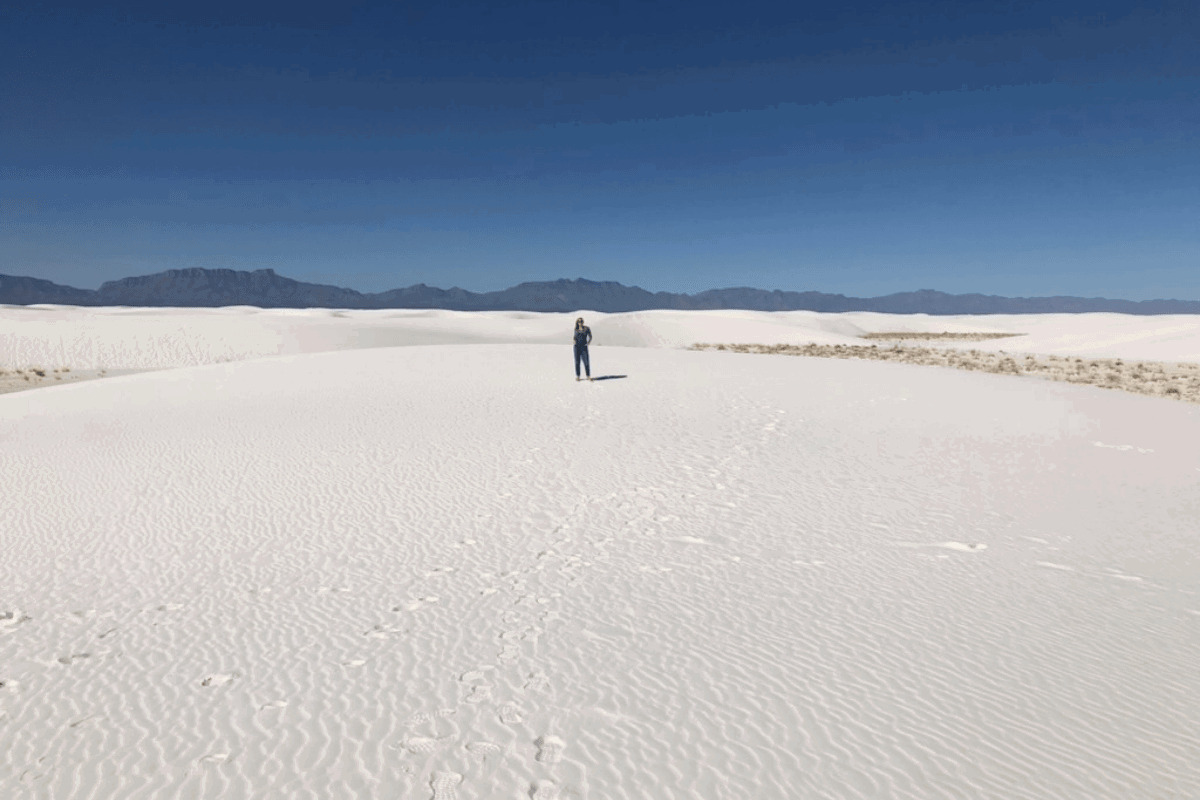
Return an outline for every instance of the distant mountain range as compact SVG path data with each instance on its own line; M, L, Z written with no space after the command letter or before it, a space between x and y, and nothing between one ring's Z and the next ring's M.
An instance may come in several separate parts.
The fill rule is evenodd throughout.
M584 279L531 282L496 292L476 293L457 288L445 290L421 284L367 295L347 288L301 282L278 275L272 270L243 271L191 268L105 282L98 290L78 289L35 278L0 275L0 305L56 304L86 306L212 307L239 305L275 308L506 310L557 312L588 310L611 313L656 309L702 310L713 309L740 309L770 311L808 310L822 312L871 311L889 313L923 313L932 315L1112 312L1142 315L1171 314L1200 314L1200 301L1159 300L1135 301L1072 297L1011 298L976 294L953 295L931 290L899 293L873 298L861 298L815 292L790 292L740 288L710 290L691 295L662 292L655 293L614 282L596 282Z

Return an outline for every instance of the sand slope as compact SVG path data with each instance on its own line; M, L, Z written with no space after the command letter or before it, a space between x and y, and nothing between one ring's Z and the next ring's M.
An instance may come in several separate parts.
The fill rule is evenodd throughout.
M1200 315L1143 317L1116 314L1002 315L942 317L866 313L824 314L814 312L664 311L612 314L583 311L576 314L399 310L364 311L260 309L248 307L209 309L88 308L55 306L0 306L0 370L29 367L128 370L200 365L269 356L405 345L522 343L568 345L575 316L584 315L595 335L594 346L686 348L698 343L751 344L860 344L865 333L904 331L937 332L1012 332L1023 336L969 344L976 350L1141 360L1200 362ZM963 347L962 343L948 342L942 346Z
M578 385L570 377L569 348L509 344L420 346L285 356L127 376L0 396L0 471L16 489L0 496L0 650L0 796L60 798L846 798L1116 798L1200 796L1200 586L1195 519L1200 519L1200 409L1103 390L906 365L608 346L594 352L596 374L628 377Z

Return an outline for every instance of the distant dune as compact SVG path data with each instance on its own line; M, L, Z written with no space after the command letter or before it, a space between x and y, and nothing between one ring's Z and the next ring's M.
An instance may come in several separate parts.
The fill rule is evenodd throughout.
M657 310L613 314L572 310L566 313L502 312L463 312L447 310L389 310L267 309L244 307L189 309L0 306L0 368L10 369L139 370L202 365L266 357L352 349L441 344L532 344L567 346L574 318L583 313L594 331L596 347L687 348L700 344L784 346L889 344L866 337L943 334L987 336L997 333L1017 335L968 342L969 348L980 352L1172 362L1200 362L1200 315L1148 316L1105 314L927 316L868 313L763 312L738 310L690 311ZM963 339L914 339L926 347L962 348Z

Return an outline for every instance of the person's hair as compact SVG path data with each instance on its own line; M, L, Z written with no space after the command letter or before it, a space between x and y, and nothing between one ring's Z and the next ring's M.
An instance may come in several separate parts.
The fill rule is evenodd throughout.
M583 318L581 317L576 319L576 328L583 326L584 322Z

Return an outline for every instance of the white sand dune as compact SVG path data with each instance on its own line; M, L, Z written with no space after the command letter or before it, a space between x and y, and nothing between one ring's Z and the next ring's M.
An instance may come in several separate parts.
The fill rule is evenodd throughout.
M86 308L58 306L0 306L0 368L69 366L76 369L150 369L206 364L269 356L365 348L440 344L561 344L578 314L542 314L522 312L461 312L434 310L341 311L322 309L287 310L241 307L206 309ZM1191 315L1146 317L1114 314L943 316L858 313L719 311L694 312L662 311L610 314L582 311L601 346L684 348L700 342L735 344L861 344L863 334L883 332L1011 332L1023 336L969 344L979 350L1169 361L1200 362L1200 317ZM942 346L963 346L951 341Z
M626 377L576 384L564 340L574 315L115 310L44 309L60 321L5 308L0 362L64 359L75 368L178 368L0 395L0 798L639 798L1135 798L1200 796L1200 408L1087 387L899 364L686 351L691 342L851 336L871 321L750 313L586 315L595 332L594 375ZM1095 346L1183 354L1196 346L1162 320L1018 320L1050 341L1093 329Z

